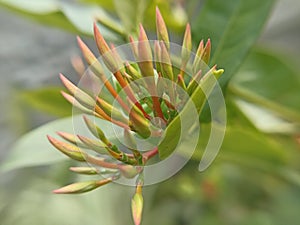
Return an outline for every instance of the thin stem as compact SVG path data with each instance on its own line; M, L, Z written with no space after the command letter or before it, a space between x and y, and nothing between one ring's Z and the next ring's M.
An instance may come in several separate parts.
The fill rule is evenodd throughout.
M143 157L145 161L146 162L153 157L158 154L158 147L155 147L155 148L143 154Z
M129 113L130 111L130 110L128 106L120 97L116 91L110 83L110 82L105 79L105 78L101 76L101 80L102 80L104 84L107 89L111 94L118 102L125 111Z
M266 108L271 110L275 113L288 121L300 123L300 115L292 110L278 104L256 94L250 91L248 91L236 85L230 85L229 88L230 92L243 99L250 102L255 103Z
M137 100L134 94L132 89L131 88L128 84L128 83L123 77L120 71L118 71L114 73L114 75L119 83L126 93L129 98L142 112L145 118L150 119L151 119L151 116L147 114L143 108Z
M157 116L161 118L164 122L167 122L165 118L164 117L159 100L159 97L157 95L157 90L153 80L148 86L148 90L151 95L151 96L153 103L153 109L155 116Z
M129 126L124 123L113 119L104 112L100 107L96 105L95 108L96 113L100 115L102 118L115 124L127 130L131 129L129 127Z

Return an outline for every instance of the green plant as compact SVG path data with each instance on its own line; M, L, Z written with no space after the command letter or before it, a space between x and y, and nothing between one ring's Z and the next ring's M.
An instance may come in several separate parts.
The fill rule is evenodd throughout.
M134 223L137 225L141 223L143 205L142 188L144 184L144 168L150 160L158 154L164 158L172 153L180 141L178 137L182 136L179 131L181 126L177 121L182 120L182 113L190 109L190 100L200 114L205 102L205 89L211 89L209 81L211 77L219 78L224 70L217 70L215 65L212 69L206 69L210 59L211 44L209 39L204 46L204 40L201 41L192 63L190 62L192 45L190 25L187 24L181 51L181 59L172 56L168 32L160 12L157 7L156 14L157 36L158 40L154 42L154 57L152 53L150 43L143 27L140 25L139 37L137 43L130 36L132 53L136 57L137 63L129 63L121 57L114 46L110 48L99 31L96 24L94 24L95 39L104 64L113 75L117 82L110 81L109 76L105 74L103 67L96 57L79 37L78 43L85 59L90 68L92 74L90 79L90 83L96 83L98 78L113 98L111 102L105 100L104 90L99 87L100 92L95 98L88 94L91 90L84 91L72 83L62 75L60 77L66 88L72 95L62 92L63 96L75 107L87 114L109 122L123 129L123 136L119 138L120 144L111 141L105 136L105 132L88 118L84 117L85 122L89 130L97 139L61 132L57 133L67 142L62 142L48 135L49 142L60 151L72 159L81 162L86 162L92 165L91 167L71 167L72 171L80 174L93 175L103 175L103 180L93 180L70 184L53 192L59 194L74 194L87 192L124 177L130 179L135 178L136 192L132 199L132 211ZM153 145L149 151L143 152L144 146L138 145L136 141L140 138L144 139L151 138L160 138L159 142ZM190 67L193 73L189 76L185 69ZM173 63L180 60L180 67L176 68ZM91 150L98 153L94 156L86 150ZM188 93L188 100L183 92Z
M298 101L300 81L297 65L293 64L291 58L282 51L278 50L277 46L271 48L263 41L256 42L273 6L275 1L230 1L210 0L204 2L199 14L193 17L187 9L185 14L192 18L193 47L202 39L211 38L214 44L211 53L213 62L226 69L220 80L225 96L228 115L228 124L223 145L215 163L204 173L195 173L197 162L201 159L209 134L211 125L207 106L200 117L201 133L193 159L183 171L172 179L157 186L153 194L145 187L143 191L146 201L144 219L144 224L158 223L169 224L277 224L292 224L299 220L296 210L300 206L296 200L299 195L299 147L297 136L299 132L299 106ZM59 196L59 200L51 195L47 195L47 191L65 183L70 183L81 178L64 172L69 165L64 157L51 150L51 146L45 141L45 136L59 130L72 133L72 119L76 124L81 122L81 116L74 116L74 119L67 118L45 125L21 138L16 144L11 153L1 166L2 171L19 169L12 186L22 186L22 190L16 199L10 199L10 203L4 200L4 206L0 205L3 224L39 224L48 222L50 224L94 224L95 220L89 218L98 214L104 224L120 224L127 220L128 210L126 206L132 194L125 192L119 195L120 190L113 185L106 186L100 191L78 197L66 198ZM56 112L58 116L71 114L68 107L61 102L56 106L59 87L54 87L57 94L53 97L48 90L29 91L22 95L24 104L34 103L34 107L50 113ZM41 213L41 217L26 221L13 218L36 214L36 204L26 207L33 199L48 202L47 213ZM49 22L48 18L59 18L58 26L65 24L68 30L71 26L69 22L71 17L66 18L58 12L44 15L34 16L30 13L31 18L38 18L39 22ZM107 40L117 40L118 44L124 42L127 36L114 31L112 36L104 35ZM106 132L106 136L111 142L115 142L108 123L96 122ZM119 221L113 213L120 204L125 212L121 217L126 219ZM115 15L114 4L108 6L101 3L105 1L92 1ZM137 24L133 23L128 30L134 35L138 33ZM173 7L162 7L164 15L172 17L173 13L165 10ZM123 6L135 8L137 4L122 5L124 15L129 11ZM145 19L147 31L151 32L151 19ZM50 171L38 175L36 171L42 168ZM23 177L31 178L26 188ZM51 101L51 108L45 108L45 101ZM172 37L176 37L176 30L171 25ZM118 27L124 27L123 21L117 21ZM87 15L73 11L74 15ZM100 23L101 32L106 28ZM141 21L131 17L130 21ZM168 27L173 19L167 20ZM145 18L152 18L147 12ZM156 205L147 209L147 205ZM77 212L70 215L69 211ZM56 215L51 217L44 214ZM32 169L23 169L34 166ZM86 5L81 5L83 10ZM60 216L66 214L71 216Z

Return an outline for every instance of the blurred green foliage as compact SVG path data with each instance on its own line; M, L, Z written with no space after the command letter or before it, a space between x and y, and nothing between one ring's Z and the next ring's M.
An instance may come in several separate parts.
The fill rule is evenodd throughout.
M300 112L299 114L300 78L299 72L286 55L275 50L258 47L255 43L276 1L208 0L201 2L199 16L190 6L198 6L197 1L161 1L157 0L125 1L80 0L81 4L50 0L41 1L1 0L1 5L22 15L41 23L62 28L77 33L91 35L93 16L97 17L107 39L121 43L125 41L129 33L135 35L138 23L143 21L149 31L154 30L154 7L158 4L175 41L181 39L176 35L182 30L188 18L193 18L191 22L195 47L202 38L211 38L213 45L213 62L224 68L226 72L221 82L225 91L228 116L228 125L224 142L216 161L209 169L202 173L197 172L197 166L209 134L210 124L203 125L197 149L192 161L173 178L158 185L146 188L144 224L162 224L166 225L195 224L210 225L214 224L231 225L276 225L299 224L300 192L300 146L295 139L299 134ZM72 120L67 118L49 123L26 135L18 141L1 167L4 179L1 183L0 223L4 225L65 224L79 225L84 224L126 224L130 223L130 211L128 202L134 191L129 188L115 185L106 186L95 192L80 196L53 196L50 190L78 178L65 171L69 163L66 158L53 150L46 140L45 135L64 128L63 132L72 128ZM68 116L71 108L59 95L60 87L20 92L20 100L36 109L59 117ZM255 110L256 107L282 122L267 132L256 125L269 122ZM289 125L286 130L279 126L283 122ZM242 107L244 103L251 103L246 110ZM255 114L255 118L248 116L251 112ZM115 29L109 29L108 23Z

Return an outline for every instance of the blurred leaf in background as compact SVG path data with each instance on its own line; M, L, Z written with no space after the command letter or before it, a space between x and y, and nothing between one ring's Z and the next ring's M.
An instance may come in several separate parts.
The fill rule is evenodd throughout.
M265 46L263 40L256 43L275 5L275 0L257 1L244 1L240 0L172 1L145 0L141 1L93 0L68 1L48 0L40 1L36 0L0 0L0 5L21 15L43 24L58 27L79 34L91 35L92 21L96 18L105 37L113 42L122 43L128 38L128 34L136 34L138 22L143 22L148 30L154 33L155 24L154 19L156 4L160 8L174 41L181 40L176 34L181 33L187 20L191 17L194 47L202 39L211 38L213 45L213 62L226 70L221 82L226 98L228 117L228 127L223 145L215 163L202 174L196 170L210 131L210 123L203 124L199 142L193 160L179 173L171 179L154 187L155 191L146 191L150 196L146 199L145 224L173 224L210 225L214 224L253 225L276 225L299 224L300 192L300 145L297 138L300 133L300 103L300 80L299 65L295 65L293 56L274 46ZM0 223L5 225L66 224L111 224L123 224L130 220L130 210L126 208L132 193L121 186L108 186L87 195L79 196L54 196L49 192L55 187L74 180L63 168L68 166L68 161L52 149L46 140L45 135L64 128L72 129L71 120L67 118L43 126L22 137L11 150L7 158L1 165L3 178L0 184L0 197L5 200L0 202ZM41 89L31 90L20 93L20 98L23 103L43 112L59 117L69 116L71 107L59 95L59 87L48 87ZM298 2L290 0L281 0L281 5L292 7ZM277 33L286 26L280 25L276 26ZM294 20L287 20L289 24L300 24ZM280 15L290 12L280 10ZM116 197L111 193L121 193ZM117 210L118 217L112 214Z

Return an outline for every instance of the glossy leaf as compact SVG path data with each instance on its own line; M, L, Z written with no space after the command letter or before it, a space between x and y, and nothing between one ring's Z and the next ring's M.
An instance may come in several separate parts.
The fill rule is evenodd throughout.
M158 147L160 158L165 158L169 156L174 150L179 143L179 139L184 139L183 137L187 138L188 134L187 130L195 125L195 120L198 120L199 114L202 110L205 104L207 99L206 95L210 95L217 81L212 71L215 69L211 69L200 82L198 87L195 90L189 100L184 107L184 108L177 117L175 117L173 121L169 124L165 132L163 139ZM181 131L185 131L184 135Z
M229 90L236 96L242 99L263 107L272 111L276 115L281 117L288 121L300 123L300 106L299 102L300 90L300 78L299 73L296 69L296 66L289 62L281 56L261 49L256 49L247 57L245 62L232 81Z
M146 0L124 0L120 1L118 0L114 0L115 9L117 13L117 14L121 20L124 27L128 34L137 32L138 25L142 20L144 12L146 8Z
M251 1L237 0L231 0L227 1L219 0L207 0L204 4L199 16L192 24L193 38L195 44L198 44L201 39L206 39L211 38L213 47L211 65L218 64L219 68L225 68L225 72L220 81L223 88L228 82L242 62L259 35L269 15L275 0L269 0L264 1L256 0Z
M275 168L283 168L287 165L289 157L289 153L284 150L284 146L277 142L271 138L259 132L259 131L247 128L246 127L242 128L227 126L225 137L222 145L217 157L217 161L222 162L228 162L239 165L245 167L249 167L253 169L271 173L276 173ZM201 131L198 144L195 150L194 159L201 160L203 152L206 146L210 133L210 126L206 124L201 125ZM188 142L181 144L181 148L189 149L189 143Z

